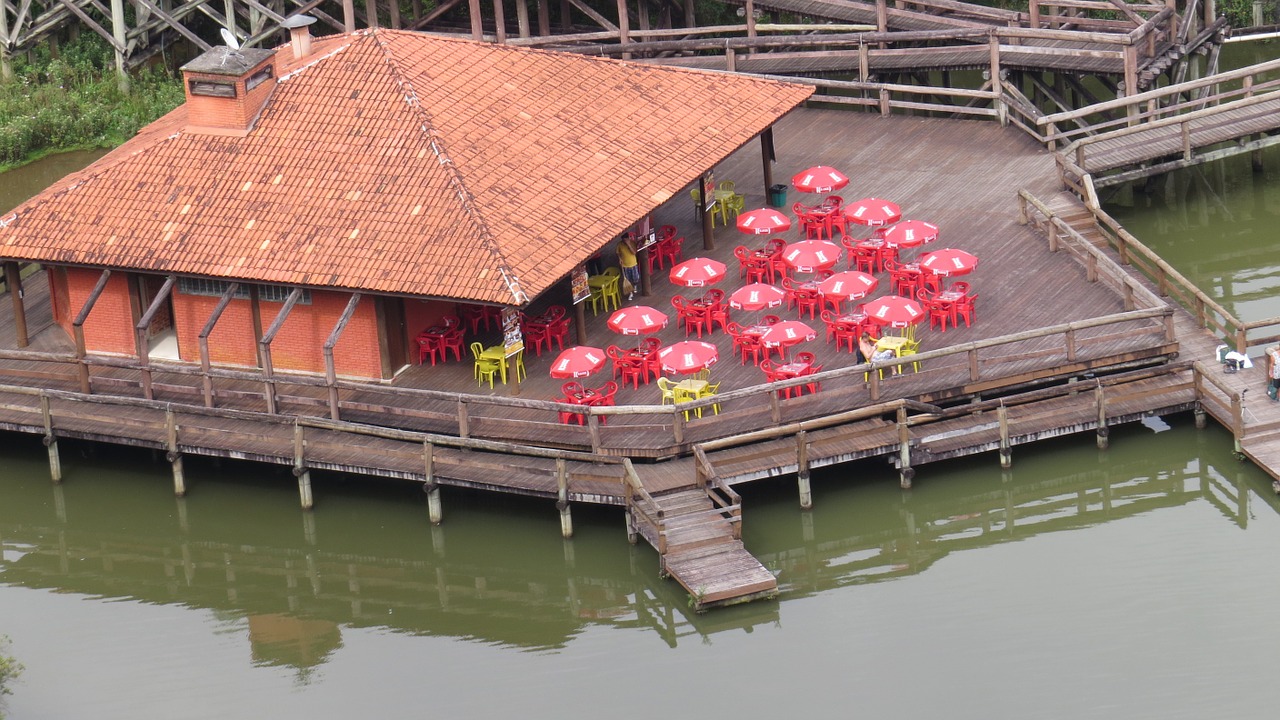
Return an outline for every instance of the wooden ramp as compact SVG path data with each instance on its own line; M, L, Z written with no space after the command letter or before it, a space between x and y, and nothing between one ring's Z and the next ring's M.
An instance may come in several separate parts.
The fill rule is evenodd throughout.
M658 550L662 573L673 578L689 593L694 609L700 611L714 607L735 604L776 595L778 587L776 577L745 549L741 539L741 498L726 486L713 481L710 485L653 496L644 494L641 505L628 505L628 526ZM687 461L675 461L686 466L692 476L692 464ZM643 468L637 468L637 475L643 475Z

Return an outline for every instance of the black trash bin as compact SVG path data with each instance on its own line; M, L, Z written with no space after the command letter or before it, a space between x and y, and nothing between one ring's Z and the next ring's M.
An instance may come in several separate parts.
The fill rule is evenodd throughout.
M787 194L788 186L784 184L775 184L768 187L768 204L772 207L781 209L785 207L787 202Z

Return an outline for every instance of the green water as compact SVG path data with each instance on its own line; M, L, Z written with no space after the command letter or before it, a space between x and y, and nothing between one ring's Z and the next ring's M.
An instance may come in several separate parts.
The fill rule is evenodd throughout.
M1280 544L1280 506L1264 473L1232 457L1230 437L1214 424L1202 431L1180 416L1116 429L1105 452L1087 435L1015 449L1013 470L1001 472L994 455L919 468L914 490L903 492L882 462L856 464L814 476L814 511L801 512L792 481L745 485L745 543L780 579L780 599L694 615L674 582L658 577L654 550L627 544L618 509L574 507L575 539L563 541L553 503L445 490L445 524L433 529L417 487L316 474L314 512L301 512L292 476L266 467L187 458L188 498L174 499L167 464L149 453L64 443L65 483L51 485L44 448L32 437L5 436L0 452L0 630L27 669L5 706L10 718L289 718L410 717L652 718L781 716L900 718L1272 718L1280 697L1271 665L1280 636L1273 609L1280 592L1275 553ZM1249 170L1247 161L1204 172L1222 176L1229 213L1197 207L1193 190L1172 207L1144 201L1112 210L1188 274L1198 273L1245 313L1272 314L1274 263L1269 223L1277 182ZM26 197L13 189L44 166L4 176L0 209Z

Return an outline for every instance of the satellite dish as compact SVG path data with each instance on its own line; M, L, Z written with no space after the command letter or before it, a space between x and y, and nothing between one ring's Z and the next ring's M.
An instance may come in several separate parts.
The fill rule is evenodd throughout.
M226 46L233 50L240 50L240 44L233 33L224 27L219 30Z

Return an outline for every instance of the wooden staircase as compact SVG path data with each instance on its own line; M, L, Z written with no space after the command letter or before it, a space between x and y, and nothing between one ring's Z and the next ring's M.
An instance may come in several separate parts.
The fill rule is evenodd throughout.
M700 487L653 496L648 494L633 469L628 474L633 484L627 506L629 534L633 540L641 536L659 551L661 573L673 578L689 593L693 607L697 611L774 596L777 592L777 578L746 550L741 540L741 500L737 493L714 477Z

